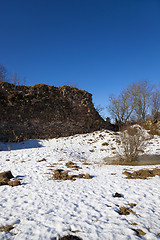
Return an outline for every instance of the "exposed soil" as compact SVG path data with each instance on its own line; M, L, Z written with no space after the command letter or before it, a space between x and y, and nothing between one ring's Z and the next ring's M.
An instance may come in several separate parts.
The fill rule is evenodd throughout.
M16 186L21 185L21 183L19 179L14 179L16 180L10 180L8 183L8 185L13 187Z
M87 173L86 174L70 175L67 173L70 171L65 171L62 169L57 169L53 171L55 172L54 173L52 178L50 179L53 180L76 180L76 178L90 179L93 177L91 176Z
M120 208L118 212L120 215L129 215L131 213L136 214L136 212L135 212L131 209L124 206L120 207Z
M0 186L4 185L8 185L14 187L12 186L16 186L21 185L21 181L20 183L19 179L11 180L10 179L14 178L14 177L11 172L12 171L7 171L5 172L1 172L0 175Z
M142 236L147 234L140 229L133 229L131 230L135 231L137 236Z
M69 168L73 168L71 169L76 170L80 169L80 167L76 165L76 164L71 161L68 161L66 164L66 166Z
M134 203L129 203L129 206L133 208L134 207L137 205Z
M0 231L9 232L14 228L13 225L5 225L7 226L0 227Z
M60 240L81 240L83 239L73 235L68 235L60 238L58 239Z
M47 160L45 159L44 157L43 159L36 161L39 162L43 162Z
M113 196L114 197L118 197L119 198L123 197L123 195L119 193L116 192Z
M160 169L156 168L152 169L142 169L132 172L126 171L126 170L122 173L125 174L127 179L147 179L149 177L153 177L157 175L160 176Z

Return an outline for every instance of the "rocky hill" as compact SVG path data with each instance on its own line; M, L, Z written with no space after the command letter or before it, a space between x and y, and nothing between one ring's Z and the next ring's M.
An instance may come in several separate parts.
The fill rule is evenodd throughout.
M35 138L46 139L56 137L73 135L79 133L84 133L105 128L111 128L111 126L106 126L106 123L96 111L92 102L92 95L85 91L80 90L74 87L65 86L57 87L41 84L28 87L29 86L15 86L14 84L10 84L6 82L0 82L0 141L22 141L28 139L37 139Z

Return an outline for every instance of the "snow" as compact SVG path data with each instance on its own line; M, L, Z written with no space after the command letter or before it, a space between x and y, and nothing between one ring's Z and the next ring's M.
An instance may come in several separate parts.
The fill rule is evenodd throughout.
M158 239L160 220L160 178L157 176L145 180L137 179L126 179L124 174L122 174L124 168L128 170L136 170L144 168L153 168L154 166L127 166L105 165L103 160L106 156L111 157L116 155L117 143L116 141L117 135L110 131L98 131L93 133L72 136L70 137L46 140L30 140L20 143L0 143L0 172L11 170L12 174L17 178L21 178L22 185L14 187L6 186L0 186L0 226L10 225L14 224L14 229L7 233L0 231L0 239L9 240L53 240L68 234L79 236L84 240L134 240L139 238L133 229L142 229L146 234L140 239ZM88 173L94 177L91 179L81 179L61 181L50 180L54 169L61 168L68 171L66 164L69 160L81 167L78 171L70 169L71 174ZM160 154L160 138L157 136L150 140L150 143L144 151L148 154ZM118 212L121 206L129 207L128 203L134 203L137 205L132 209L137 213L128 215L119 215ZM114 198L113 195L117 192L125 196L121 198ZM108 142L108 145L101 145ZM156 165L159 169L160 165Z

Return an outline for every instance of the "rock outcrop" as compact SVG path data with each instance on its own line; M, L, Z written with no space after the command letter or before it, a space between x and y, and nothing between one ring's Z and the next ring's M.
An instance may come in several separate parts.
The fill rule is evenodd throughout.
M57 87L41 84L30 86L18 86L5 82L0 82L0 141L22 141L28 139L46 139L55 137L66 136L94 131L99 129L111 127L112 126L106 126L106 122L102 119L95 109L92 100L92 95L86 91L83 91L76 88L67 86Z

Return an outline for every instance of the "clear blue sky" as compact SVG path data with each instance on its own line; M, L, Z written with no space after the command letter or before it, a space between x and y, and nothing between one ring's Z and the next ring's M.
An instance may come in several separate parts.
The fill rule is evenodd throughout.
M21 78L26 77L26 85L32 85L41 83L59 86L66 84L76 85L78 88L86 90L93 94L93 102L97 105L107 106L108 100L108 96L112 93L118 94L124 88L128 86L132 82L144 79L148 79L151 83L156 84L160 82L160 0L6 0L4 1L0 0L0 64L3 64L11 73L17 72Z

